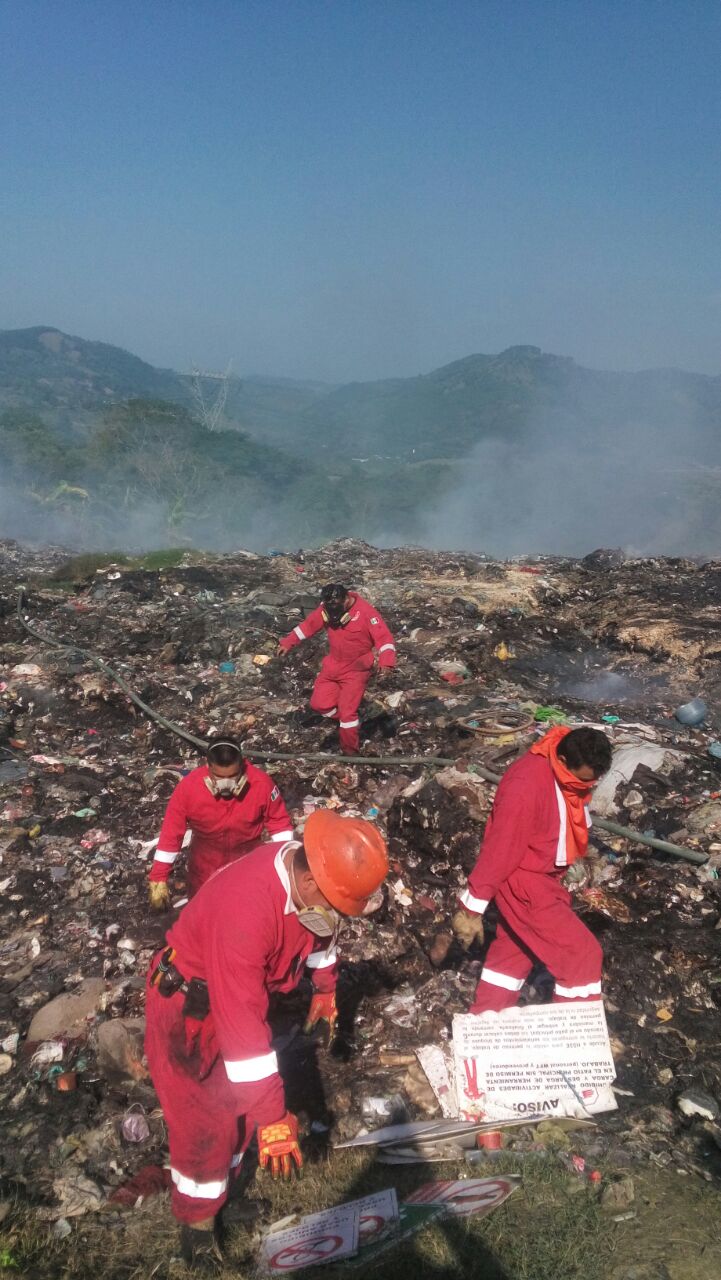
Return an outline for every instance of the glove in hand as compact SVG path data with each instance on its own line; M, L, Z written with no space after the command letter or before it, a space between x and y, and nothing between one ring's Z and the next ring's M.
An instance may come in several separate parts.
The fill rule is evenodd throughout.
M329 1027L329 1033L328 1048L334 1040L338 1015L335 992L327 993L314 993L306 1021L303 1030L308 1035L319 1022L326 1021Z
M170 905L170 895L168 883L165 881L150 881L148 885L148 893L149 903L152 910L158 912L163 912L168 910Z
M298 1124L296 1116L287 1111L285 1116L277 1122L258 1128L259 1167L264 1170L270 1167L271 1177L276 1180L280 1175L286 1180L290 1180L294 1161L298 1178L302 1176L303 1160L298 1140Z
M481 946L484 939L483 916L472 914L460 907L451 919L451 927L454 934L461 944L464 950L468 950L475 938Z

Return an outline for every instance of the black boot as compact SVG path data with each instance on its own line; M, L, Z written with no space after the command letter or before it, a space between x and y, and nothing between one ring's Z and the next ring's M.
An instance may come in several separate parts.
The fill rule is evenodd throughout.
M188 1224L182 1224L180 1234L180 1246L182 1258L188 1266L199 1272L209 1275L218 1273L222 1264L222 1256L218 1247L213 1229L199 1229Z

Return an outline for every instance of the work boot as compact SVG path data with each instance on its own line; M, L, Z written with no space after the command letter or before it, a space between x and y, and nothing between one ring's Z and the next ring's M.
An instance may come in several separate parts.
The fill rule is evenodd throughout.
M209 1219L211 1225L201 1224L181 1224L180 1245L181 1255L186 1265L198 1272L209 1275L218 1273L222 1264L222 1257L215 1236L213 1220Z
M228 1200L221 1210L220 1218L223 1229L239 1226L251 1227L260 1219L268 1216L271 1209L271 1202L267 1199L249 1199L242 1194Z

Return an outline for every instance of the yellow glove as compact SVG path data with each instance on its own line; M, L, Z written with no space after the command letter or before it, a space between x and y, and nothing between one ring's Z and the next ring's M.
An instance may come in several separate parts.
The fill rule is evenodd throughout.
M152 910L158 912L162 912L168 910L170 905L170 896L168 883L165 881L149 881L148 886L148 891L149 903Z
M479 945L482 945L484 938L483 916L470 913L463 908L459 908L451 919L451 929L465 951L469 949L474 939L478 940Z
M302 1176L303 1159L298 1140L298 1119L289 1111L279 1122L259 1127L258 1136L259 1166L265 1171L270 1163L271 1176L276 1180L281 1173L284 1179L289 1180L291 1176L292 1162L295 1161L297 1176Z

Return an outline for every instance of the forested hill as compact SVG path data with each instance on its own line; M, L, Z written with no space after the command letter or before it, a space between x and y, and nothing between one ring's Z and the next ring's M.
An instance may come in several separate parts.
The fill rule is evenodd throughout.
M473 355L415 377L335 386L270 377L228 378L224 413L212 431L199 408L191 375L160 369L117 347L38 328L0 332L0 536L30 536L92 546L136 546L183 540L210 547L296 545L347 534L379 541L436 541L501 552L506 545L560 550L608 538L667 551L721 548L721 378L673 370L627 373L593 371L531 346L514 347L497 355ZM202 388L211 406L219 384L208 381ZM563 498L562 533L553 504Z
M444 457L461 458L487 438L518 439L554 424L558 432L578 432L583 439L597 434L601 443L642 427L668 435L687 433L692 426L695 440L715 448L721 428L721 378L668 369L624 374L585 369L568 358L545 353L533 346L515 346L497 355L476 354L415 377L334 386L272 377L230 377L224 423L305 458L319 448L339 459L379 457L409 461ZM93 420L111 404L132 398L169 400L193 408L191 378L186 374L156 368L118 347L67 336L57 329L41 328L0 331L0 408L24 408L40 414L49 426L65 429ZM213 384L206 389L212 400Z

